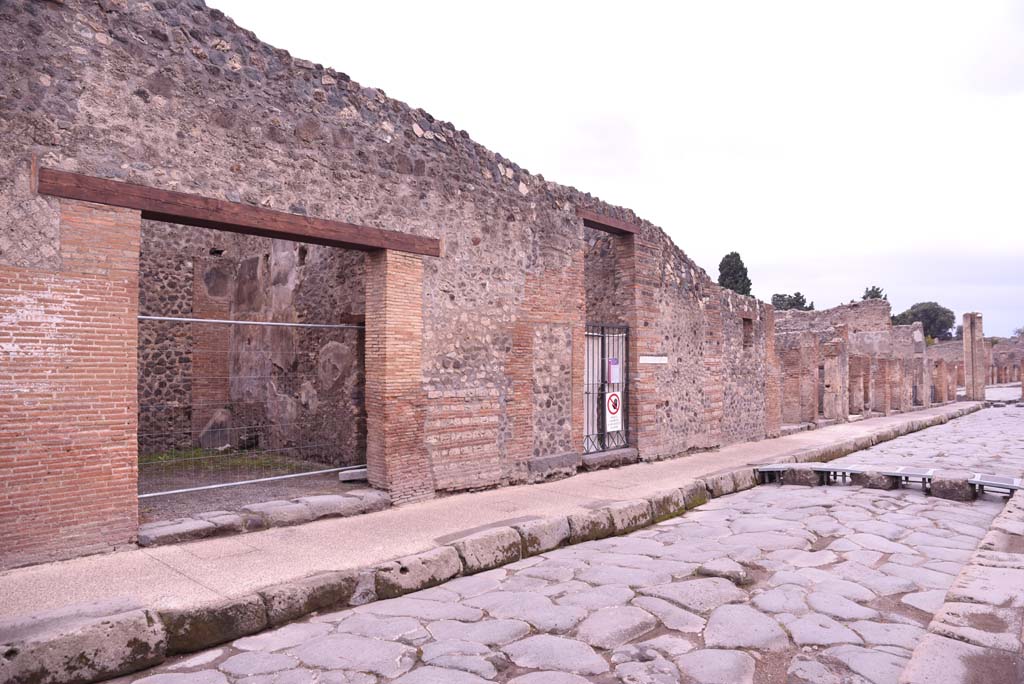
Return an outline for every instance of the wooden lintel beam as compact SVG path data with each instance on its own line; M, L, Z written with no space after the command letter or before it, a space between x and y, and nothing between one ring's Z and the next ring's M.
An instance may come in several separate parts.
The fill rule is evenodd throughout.
M439 239L300 215L186 193L171 191L41 167L38 171L37 189L40 194L139 210L146 219L210 228L232 232L364 251L386 249L434 257L441 256Z
M576 212L577 216L582 219L585 226L597 230L614 234L626 235L635 234L640 232L640 227L634 224L626 222L616 218L607 216L588 210L577 207Z

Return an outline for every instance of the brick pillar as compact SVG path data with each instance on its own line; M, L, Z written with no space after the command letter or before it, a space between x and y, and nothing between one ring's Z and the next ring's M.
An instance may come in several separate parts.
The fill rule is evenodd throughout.
M905 381L903 359L899 358L894 358L888 362L889 386L889 406L891 411L898 412L906 411L907 409L903 401L903 389Z
M966 400L982 401L985 397L986 373L985 345L983 337L982 314L973 312L964 314L963 319L964 369L965 386L966 392L965 396Z
M702 422L704 430L700 447L711 448L719 446L723 443L722 427L724 415L724 331L720 300L715 294L705 300L706 306L704 312L706 325L705 329L703 358L706 382L703 394L703 404L704 418Z
M766 373L765 382L765 437L777 437L780 433L782 422L782 397L781 382L782 374L780 360L776 351L775 336L774 308L763 304L761 308L763 315L763 326L765 341Z
M674 454L664 431L658 429L657 420L658 403L663 399L657 395L656 373L665 366L638 363L641 356L657 356L664 353L664 349L654 330L658 312L655 298L657 266L656 248L639 233L615 237L617 255L621 247L622 257L617 260L619 271L616 275L632 293L627 319L630 331L629 368L629 403L628 412L630 433L641 460L653 460Z
M0 568L109 550L134 540L137 529L137 385L139 212L67 200L60 200L60 271L6 267L0 270L0 342L0 512Z
M861 357L854 355L850 355L849 360L849 391L848 406L850 414L862 414L864 410L863 383L864 379L863 361Z
M849 376L850 368L848 347L849 343L849 335L847 325L835 326L833 338L820 345L821 354L825 372L824 405L824 419L846 420L850 412L849 398Z
M934 362L934 371L932 381L935 388L935 403L944 403L948 400L947 396L949 384L949 374L945 360L939 359Z
M816 423L819 413L819 390L820 376L819 369L821 358L821 353L817 334L810 332L801 332L801 354L800 359L801 371L800 394L800 404L801 422L808 423Z
M426 393L423 388L421 361L423 329L423 267L421 257L388 250L378 250L366 256L365 303L365 384L367 423L367 462L369 482L372 486L387 490L395 503L405 503L433 497L435 490L424 435Z
M882 358L875 358L872 364L873 368L872 377L873 386L872 389L872 410L877 413L887 416L891 408L890 397L889 375L890 367L890 360Z

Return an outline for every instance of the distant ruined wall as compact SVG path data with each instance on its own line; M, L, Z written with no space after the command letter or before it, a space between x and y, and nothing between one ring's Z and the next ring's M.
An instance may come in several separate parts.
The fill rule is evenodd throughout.
M1011 383L1021 381L1021 370L1024 365L1024 336L1006 339L999 338L992 341L991 352L992 362L996 369L996 383Z
M888 301L879 299L870 299L822 310L810 311L788 310L776 312L776 330L780 332L795 332L803 330L820 330L843 325L847 326L850 333L886 331L892 328L890 306Z
M776 339L780 348L792 348L799 335L814 332L818 337L818 361L819 391L822 418L844 420L846 416L913 410L930 406L935 395L936 369L920 323L895 327L891 322L889 303L884 300L866 300L819 311L783 311L776 314ZM785 411L786 396L783 392L784 411L791 419L798 414L805 419L810 411L805 407L797 413L792 405ZM811 361L804 359L801 363L805 373L811 374ZM795 367L792 350L788 355L791 373ZM804 342L805 353L811 353L809 343ZM944 376L937 381L944 382Z

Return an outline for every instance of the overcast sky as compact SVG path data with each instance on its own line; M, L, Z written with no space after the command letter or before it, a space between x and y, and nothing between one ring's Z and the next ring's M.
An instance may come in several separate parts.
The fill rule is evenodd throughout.
M935 300L957 312L981 310L987 335L1006 335L1024 323L1024 0L775 0L675 2L570 1L468 2L331 2L308 0L208 0L263 40L339 71L464 129L477 141L536 173L627 207L664 228L680 247L715 278L724 253L740 251L759 297L800 290L821 309L858 298L868 284L884 287L896 313L918 301Z

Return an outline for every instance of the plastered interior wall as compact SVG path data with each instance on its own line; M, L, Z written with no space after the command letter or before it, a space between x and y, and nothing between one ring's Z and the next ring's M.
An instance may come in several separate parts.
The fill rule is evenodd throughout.
M321 329L185 323L170 321L141 320L139 345L140 453L144 456L170 450L246 445L260 449L278 449L281 455L335 465L350 465L365 461L364 355L362 330L351 328ZM326 324L362 322L364 253L143 220L140 261L140 313L149 316Z

